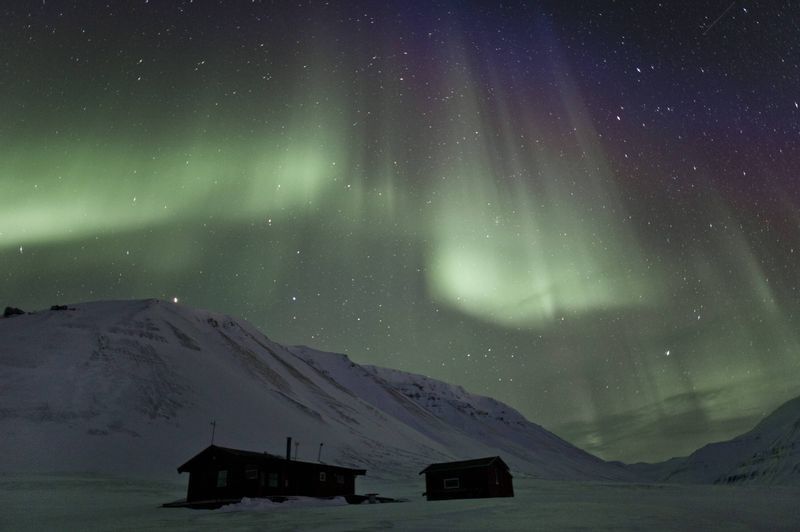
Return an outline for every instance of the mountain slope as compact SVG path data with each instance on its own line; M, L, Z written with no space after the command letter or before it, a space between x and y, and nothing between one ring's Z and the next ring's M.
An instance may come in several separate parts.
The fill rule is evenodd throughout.
M248 323L225 316L156 300L85 303L71 307L0 319L0 448L6 471L97 471L171 476L176 466L209 443L211 420L216 422L216 444L246 449L280 452L286 435L299 440L298 460L316 460L323 441L323 461L366 468L373 474L414 474L429 462L496 454L508 457L514 471L545 478L631 478L631 473L587 454L526 420L506 405L424 377L353 364L346 356L320 352L302 347L287 348L269 340ZM449 409L435 408L408 394L408 381L421 388L427 397L455 406Z
M769 484L800 485L800 396L785 403L764 419L750 431L730 440L706 445L687 457L677 458L657 464L636 464L629 466L633 472L657 481L690 483L744 484Z
M352 390L358 390L359 397L374 405L448 449L457 458L479 457L501 453L505 461L516 471L526 471L543 478L622 479L635 479L633 475L625 475L624 468L606 462L579 449L526 419L510 406L490 398L469 393L461 387L423 376L391 369L353 364L345 355L333 355L304 348L289 348L310 364ZM419 411L424 413L424 419L434 418L435 422L420 423Z

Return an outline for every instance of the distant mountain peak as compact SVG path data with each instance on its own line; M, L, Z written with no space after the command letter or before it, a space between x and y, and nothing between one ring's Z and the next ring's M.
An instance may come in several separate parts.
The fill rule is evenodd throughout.
M753 429L730 440L707 444L686 457L675 458L657 464L636 464L628 466L631 471L656 481L688 483L741 484L769 484L800 485L800 396L786 402L759 422Z

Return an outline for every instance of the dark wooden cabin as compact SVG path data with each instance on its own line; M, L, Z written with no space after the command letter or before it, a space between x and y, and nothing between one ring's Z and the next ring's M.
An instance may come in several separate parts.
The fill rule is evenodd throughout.
M512 476L507 465L499 456L471 460L432 464L419 473L426 475L426 491L427 501L436 500L497 497L514 497Z
M367 473L362 469L354 469L319 463L290 460L288 452L286 458L267 453L247 451L211 445L177 468L179 473L189 472L189 478L186 505L200 507L213 507L232 502L237 502L244 497L298 496L327 497L353 495L355 491L355 477Z

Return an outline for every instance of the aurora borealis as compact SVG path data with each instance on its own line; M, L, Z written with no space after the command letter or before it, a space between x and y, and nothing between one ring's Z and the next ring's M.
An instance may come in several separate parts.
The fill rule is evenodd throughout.
M779 404L800 393L800 315L798 250L800 246L800 58L800 12L788 2L432 2L214 1L61 2L5 2L0 9L0 290L3 304L31 309L84 300L159 297L246 318L276 341L347 353L356 361L422 373L507 402L544 427L605 459L665 459L744 431Z

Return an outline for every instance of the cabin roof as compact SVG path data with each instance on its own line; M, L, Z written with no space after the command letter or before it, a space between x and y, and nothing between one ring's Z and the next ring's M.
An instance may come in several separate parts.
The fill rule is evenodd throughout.
M265 452L250 451L218 446L212 444L191 458L186 462L178 467L178 472L181 473L190 471L203 462L206 456L213 452L220 454L250 459L255 462L274 461L280 461L298 465L320 467L330 471L337 471L343 473L349 473L355 475L365 475L367 470L361 469L356 469L316 462L307 462L295 460L287 460L283 457Z
M508 465L498 456L459 461L447 462L431 464L424 469L419 474L442 471L458 470L476 468L482 468L487 467L495 463L499 464L504 470L509 470Z

